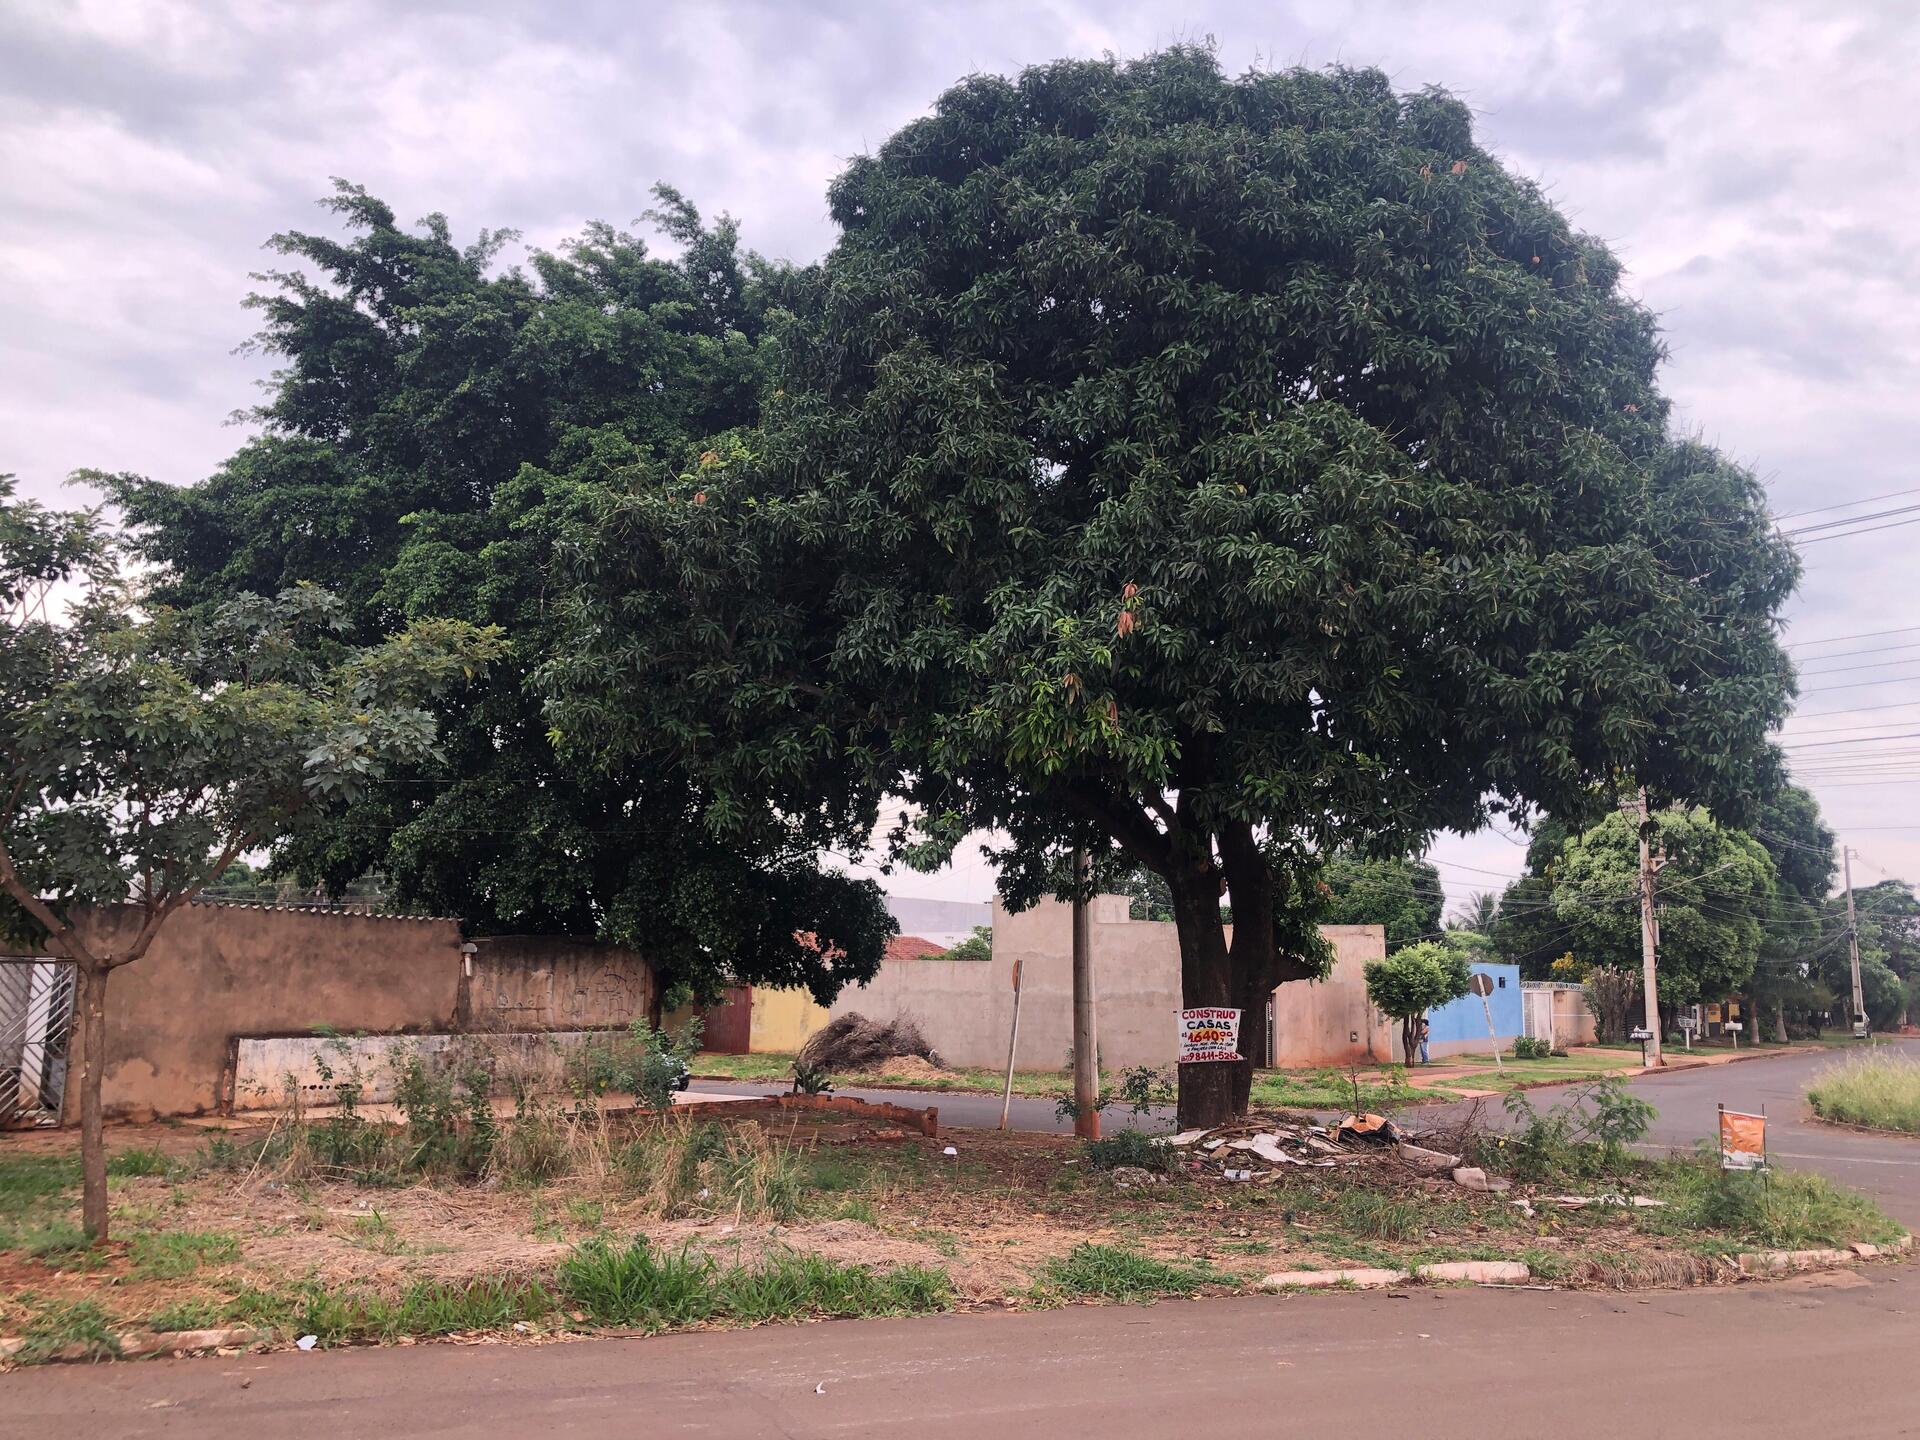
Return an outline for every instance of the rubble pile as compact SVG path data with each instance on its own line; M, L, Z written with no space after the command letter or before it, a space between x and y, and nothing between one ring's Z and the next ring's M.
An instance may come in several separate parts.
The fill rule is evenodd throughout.
M1488 1192L1507 1189L1509 1182L1462 1165L1462 1156L1417 1144L1420 1136L1379 1115L1350 1115L1336 1125L1323 1125L1307 1119L1252 1118L1209 1129L1190 1130L1160 1138L1159 1142L1179 1152L1180 1166L1190 1173L1235 1182L1269 1184L1281 1178L1291 1168L1388 1167L1421 1178L1447 1177L1466 1188Z

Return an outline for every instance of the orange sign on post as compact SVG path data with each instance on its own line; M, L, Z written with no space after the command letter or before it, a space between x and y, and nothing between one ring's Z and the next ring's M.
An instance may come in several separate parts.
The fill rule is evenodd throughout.
M1764 1113L1757 1115L1726 1110L1722 1105L1719 1110L1719 1143L1723 1170L1765 1169L1766 1165L1766 1118Z

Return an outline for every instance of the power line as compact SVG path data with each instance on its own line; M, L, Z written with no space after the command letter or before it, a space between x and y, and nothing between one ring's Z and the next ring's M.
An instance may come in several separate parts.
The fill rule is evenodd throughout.
M1848 538L1893 528L1899 528L1920 522L1920 516L1902 520L1891 520L1883 524L1826 535L1813 535L1803 539L1793 536L1786 537L1795 545L1802 545L1829 540Z
M1800 527L1784 533L1789 539L1823 530L1836 529L1852 525L1920 511L1920 504L1902 507Z
M1907 489L1819 507L1813 507L1800 511L1772 517L1777 522L1783 520L1797 518L1805 515L1823 513L1830 511L1909 495L1920 494L1920 489Z
M1920 625L1873 632L1863 632L1819 639L1792 642L1782 647L1789 649L1817 646L1864 638L1877 638L1890 635L1920 632Z
M1781 748L1786 750L1824 748L1870 744L1881 742L1920 738L1920 731L1906 731L1897 734L1860 737L1855 739L1783 743Z

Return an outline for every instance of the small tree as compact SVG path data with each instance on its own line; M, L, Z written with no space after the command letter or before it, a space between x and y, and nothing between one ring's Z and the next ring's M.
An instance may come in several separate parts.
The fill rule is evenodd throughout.
M308 586L270 598L246 595L199 614L138 609L136 592L118 575L119 544L91 515L62 515L12 499L12 486L0 481L0 592L13 616L0 646L0 891L7 900L0 924L76 964L84 1228L95 1242L107 1238L108 1216L101 1102L109 977L147 954L167 919L246 853L270 847L327 807L355 799L391 765L435 758L435 723L421 703L475 676L500 648L496 633L457 623L425 621L373 648L351 650L338 640L339 608L329 593ZM60 578L78 585L63 613L50 615L15 603L33 587Z
M990 926L975 926L968 938L952 948L939 958L967 961L990 961L992 957L992 931Z
M1642 1001L1642 982L1639 974L1618 967L1602 966L1590 969L1583 983L1584 999L1595 1018L1597 1042L1604 1044L1620 1043L1626 1037L1634 1006Z
M1408 1063L1412 1063L1417 1052L1416 1022L1430 1010L1468 993L1472 975L1465 951L1441 942L1427 941L1402 948L1384 959L1367 963L1364 973L1369 999L1380 1010L1401 1023L1403 1052Z

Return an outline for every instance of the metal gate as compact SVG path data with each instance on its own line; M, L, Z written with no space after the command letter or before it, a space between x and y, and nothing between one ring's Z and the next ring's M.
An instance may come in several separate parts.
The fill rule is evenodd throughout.
M58 1125L66 1086L76 993L76 972L72 961L38 958L0 957L0 1129Z

